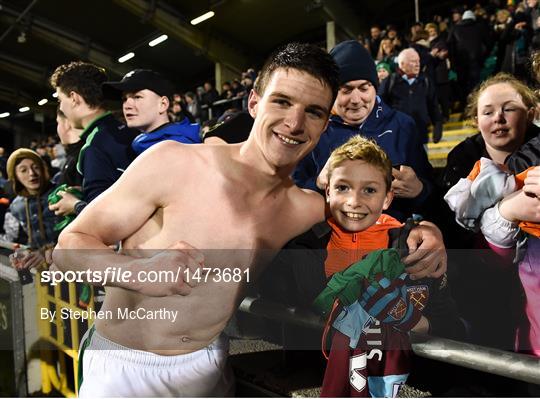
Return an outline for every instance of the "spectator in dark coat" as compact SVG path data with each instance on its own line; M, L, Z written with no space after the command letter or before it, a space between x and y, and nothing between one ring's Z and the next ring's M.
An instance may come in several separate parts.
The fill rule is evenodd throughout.
M194 120L198 123L200 122L201 114L201 109L196 94L192 92L188 92L185 94L185 98L187 106L187 111L193 116Z
M382 41L382 33L381 28L377 25L372 25L370 29L370 37L366 39L365 44L366 47L370 53L373 59L375 59L379 50L381 39Z
M440 201L434 200L430 201L434 208L431 218L442 229L449 257L449 276L455 289L454 294L462 315L470 324L473 341L480 344L499 347L506 350L511 350L515 342L514 329L523 305L519 305L520 289L516 265L511 265L511 259L506 259L488 249L490 247L482 234L464 228L456 222L455 215L442 199L449 189L461 179L468 176L476 161L483 157L501 164L506 163L512 171L512 164L508 161L521 145L521 151L528 144L522 145L537 134L539 129L532 123L536 101L536 97L529 88L513 76L506 74L499 74L483 82L480 87L471 94L466 114L473 125L479 129L479 133L466 139L455 147L448 155L447 165L437 181L437 190ZM501 297L500 292L506 293Z
M538 24L538 20L540 16L540 8L539 1L537 0L526 0L526 7L525 12L528 18L529 26L534 30L540 29L540 25Z
M425 25L425 29L428 34L428 40L430 49L431 49L437 44L445 40L439 35L439 28L437 24L435 23L429 23Z
M435 81L437 97L445 121L449 119L451 100L452 93L449 76L450 63L448 57L448 49L446 43L442 41L438 41L432 48L430 53L433 58L435 77Z
M527 79L528 75L527 65L529 54L529 48L533 34L527 15L522 12L517 12L512 20L506 27L500 37L499 46L504 47L504 57L501 64L501 72L506 72L514 75L523 80Z
M414 49L410 48L402 51L398 58L398 71L392 74L390 77L383 81L379 90L379 94L383 100L392 107L409 115L414 119L420 135L422 142L427 143L428 124L433 123L434 127L433 141L437 142L441 139L442 133L442 117L437 103L435 86L434 82L430 80L428 76L420 72L420 57Z
M222 89L221 94L219 98L223 100L224 99L230 99L234 97L234 93L232 89L231 83L228 81L227 81L222 84Z
M212 83L208 81L204 83L204 92L202 98L202 105L206 104L206 105L210 106L216 101L219 99L219 94L215 88L213 87Z
M430 78L431 82L435 80L435 72L434 68L435 66L433 58L430 54L430 48L429 35L427 31L423 30L420 30L415 32L411 40L410 48L413 48L418 54L420 58L420 71Z
M243 87L238 79L234 79L231 84L231 89L235 97L240 95L244 90L245 92L244 87Z
M461 90L460 99L464 105L466 97L480 81L480 75L485 59L489 53L490 45L490 37L482 26L476 23L476 19L475 15L472 11L468 10L463 13L463 19L456 24L449 36L448 42L451 61L455 68L458 76L458 83Z
M493 40L497 43L496 58L497 56L495 71L499 72L504 59L506 48L504 41L508 35L507 31L508 27L512 22L511 14L507 9L502 9L497 11L495 15L495 19L493 27Z
M394 50L398 53L405 47L404 45L406 44L403 39L399 36L397 29L394 25L388 25L386 31L386 38L388 38L393 41L392 42L394 46Z

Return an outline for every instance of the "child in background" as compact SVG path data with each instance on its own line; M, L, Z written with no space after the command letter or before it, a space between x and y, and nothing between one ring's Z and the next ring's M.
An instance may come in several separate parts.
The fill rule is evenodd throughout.
M385 79L392 73L390 65L384 62L379 62L376 67L378 79L380 84L384 79Z

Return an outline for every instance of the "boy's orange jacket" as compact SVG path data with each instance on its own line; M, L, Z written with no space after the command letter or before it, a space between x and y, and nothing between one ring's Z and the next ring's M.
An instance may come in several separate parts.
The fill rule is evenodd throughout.
M382 214L374 225L363 231L359 232L350 232L343 229L337 224L333 218L329 218L327 222L332 229L331 236L326 248L328 253L325 263L325 274L328 277L337 272L344 270L350 265L360 260L368 253L375 250L388 248L390 241L388 231L392 229L403 227L405 225L389 215Z

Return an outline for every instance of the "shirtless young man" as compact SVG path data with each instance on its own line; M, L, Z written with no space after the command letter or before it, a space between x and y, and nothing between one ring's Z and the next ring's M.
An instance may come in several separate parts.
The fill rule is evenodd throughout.
M249 269L251 280L265 261L288 241L324 219L324 200L320 195L297 188L289 177L296 164L313 149L326 125L338 87L336 66L326 53L314 46L293 44L274 54L264 66L258 81L249 98L248 108L255 121L249 139L239 145L184 145L174 142L160 143L142 154L112 187L88 206L85 210L61 235L53 258L60 269L104 271L110 265L136 274L140 271L181 269L179 281L150 284L134 279L107 283L107 292L102 311L110 310L115 314L119 308L169 309L179 312L176 321L109 318L97 321L91 339L83 340L88 352L83 358L83 379L80 396L220 396L230 393L230 380L225 372L226 347L219 335L240 302L247 274L240 283L222 281L213 274L204 282L188 278L200 267ZM121 240L125 250L135 249L136 253L116 254L106 246ZM153 257L141 257L143 249L152 250ZM440 246L440 238L430 233L432 242ZM417 266L418 270L427 267L425 262ZM102 351L91 349L122 349Z

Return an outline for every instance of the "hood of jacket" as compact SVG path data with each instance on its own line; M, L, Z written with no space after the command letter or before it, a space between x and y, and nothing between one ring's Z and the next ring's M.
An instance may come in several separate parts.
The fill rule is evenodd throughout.
M338 115L332 115L330 119L332 123L348 128L352 130L356 130L363 135L369 137L383 133L382 129L387 125L389 118L390 120L395 112L395 110L391 108L378 96L376 96L375 104L372 110L364 122L358 125L352 125L348 124Z

